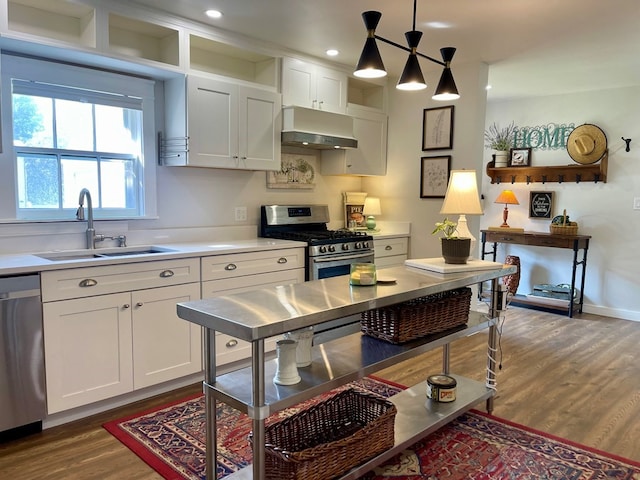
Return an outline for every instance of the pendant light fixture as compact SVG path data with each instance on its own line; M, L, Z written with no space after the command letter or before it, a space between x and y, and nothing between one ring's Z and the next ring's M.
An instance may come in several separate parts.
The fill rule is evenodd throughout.
M450 64L456 50L453 46L440 49L443 62L431 57L417 52L418 45L422 36L422 32L416 30L416 16L417 0L414 0L412 30L405 33L408 47L402 45L375 34L376 29L381 18L382 14L376 11L368 11L361 13L368 33L366 41L358 63L354 75L361 78L378 78L387 75L376 41L379 40L383 42L409 52L408 58L396 88L403 90L422 90L427 86L418 61L419 56L444 67L438 85L432 98L436 100L454 100L460 97L450 68Z

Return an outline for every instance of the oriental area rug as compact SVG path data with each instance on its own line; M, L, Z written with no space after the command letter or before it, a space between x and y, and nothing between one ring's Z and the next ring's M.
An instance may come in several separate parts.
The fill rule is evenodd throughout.
M614 456L558 438L476 411L471 411L426 437L365 476L366 480L439 480L488 479L603 480L615 479L640 480L640 463ZM198 395L176 403L105 424L104 428L134 452L166 480L205 480L205 411L203 395ZM217 410L218 434L218 478L222 478L250 464L252 455L247 437L252 428L250 418L223 404L219 404ZM267 420L269 424L310 406L346 388L353 387L388 397L400 391L401 387L374 378L368 377L273 415Z

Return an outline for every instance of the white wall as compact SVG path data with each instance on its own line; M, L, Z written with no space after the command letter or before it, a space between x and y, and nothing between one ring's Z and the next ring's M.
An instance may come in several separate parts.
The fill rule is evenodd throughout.
M453 67L454 77L462 98L452 102L437 102L431 99L440 71L424 72L429 86L426 90L419 92L403 92L394 88L395 81L389 82L389 129L387 175L383 177L368 177L363 179L363 191L381 198L382 220L411 221L410 258L437 257L441 255L439 237L430 235L435 223L443 218L439 213L443 199L420 198L421 157L452 155L452 169L476 169L480 183L483 146L483 129L477 126L484 124L488 68L483 64L464 64ZM423 109L455 104L453 149L421 152L422 142ZM468 216L469 229L479 238L479 218Z
M607 183L590 182L533 184L518 183L511 186L521 205L509 207L509 225L527 230L548 232L549 221L528 218L529 191L555 191L554 214L561 214L564 208L571 219L579 222L579 234L592 235L587 260L584 311L640 321L640 259L637 254L640 243L640 210L633 210L633 198L640 196L640 114L637 107L640 102L640 87L636 87L490 103L487 108L487 125L495 121L504 126L514 120L516 125L529 126L552 123L592 123L600 127L608 137L609 159ZM570 283L572 251L534 247L500 246L498 259L502 260L506 254L519 255L522 265L522 276L518 293L530 293L534 283ZM505 186L492 185L486 173L483 177L483 190L486 196L484 216L481 221L482 228L500 225L503 206L492 203ZM542 151L534 149L532 153L532 166L574 163L565 150ZM621 137L632 138L631 151L627 153ZM485 151L484 165L490 160L490 151Z

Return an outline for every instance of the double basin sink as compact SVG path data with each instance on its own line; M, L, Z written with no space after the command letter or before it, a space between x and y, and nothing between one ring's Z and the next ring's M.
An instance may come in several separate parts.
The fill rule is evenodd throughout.
M65 251L45 253L34 255L40 258L51 261L64 261L90 259L109 258L128 256L175 252L175 250L162 247L147 246L145 247L120 247L115 249L95 250L81 250Z

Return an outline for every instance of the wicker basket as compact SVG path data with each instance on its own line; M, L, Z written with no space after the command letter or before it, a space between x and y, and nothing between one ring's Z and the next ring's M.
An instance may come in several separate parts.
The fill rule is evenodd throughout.
M469 315L471 295L471 289L466 287L423 297L400 304L378 309L371 310L362 313L361 322L361 331L367 335L381 339L395 344L402 343L463 325L467 323Z
M578 229L578 225L556 225L552 224L549 226L551 234L562 235L577 235Z
M328 480L342 475L352 468L394 446L394 423L397 410L393 403L381 397L350 388L339 393L330 398L269 426L265 429L265 468L267 480Z

